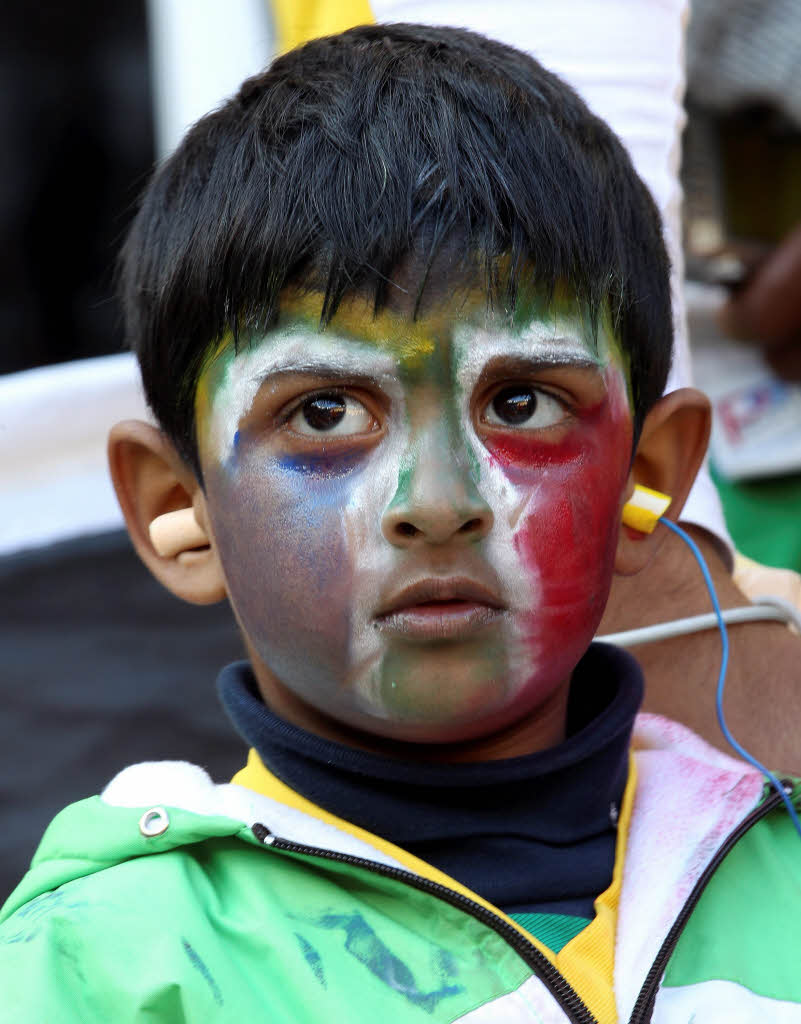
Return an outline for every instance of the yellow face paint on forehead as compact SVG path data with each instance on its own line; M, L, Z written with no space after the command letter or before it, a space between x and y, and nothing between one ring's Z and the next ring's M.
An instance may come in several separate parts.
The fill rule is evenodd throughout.
M392 356L401 371L420 369L436 347L436 342L453 334L454 308L440 304L415 319L401 311L385 308L376 312L371 301L362 295L345 296L330 324L324 328L320 326L320 315L323 303L323 293L314 290L286 289L282 296L280 326L318 332L323 338L328 334L363 344L371 344ZM594 329L587 311L582 308L566 285L559 283L547 299L539 289L519 289L516 309L509 317L509 329L525 330L535 317L541 324L566 320L582 323L584 340L591 351L598 333L614 338L608 307L605 303L600 312L600 321ZM481 325L482 312L491 320L491 310L484 288L474 287L463 291L458 301L459 311L458 321ZM204 372L233 345L233 337L229 332L215 348L204 368ZM400 305L412 306L408 301Z
M402 371L420 369L426 358L432 355L436 347L435 336L448 325L448 318L443 314L426 317L424 321L408 319L386 309L375 312L372 302L361 295L344 298L338 308L330 329L339 337L356 341L362 344L372 344L391 355ZM305 321L307 327L318 329L323 296L319 292L290 290L281 299L282 314Z
M227 332L206 355L198 379L196 388L194 405L196 422L205 421L209 414L214 395L221 382L228 364L235 355L233 341L233 334Z

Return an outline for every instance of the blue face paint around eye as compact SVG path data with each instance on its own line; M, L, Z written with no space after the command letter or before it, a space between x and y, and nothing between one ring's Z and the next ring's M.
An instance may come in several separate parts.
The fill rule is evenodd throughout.
M330 452L322 451L318 453L308 452L284 455L278 458L277 462L281 469L305 475L326 478L341 476L362 468L364 464L364 457L362 453L344 452Z

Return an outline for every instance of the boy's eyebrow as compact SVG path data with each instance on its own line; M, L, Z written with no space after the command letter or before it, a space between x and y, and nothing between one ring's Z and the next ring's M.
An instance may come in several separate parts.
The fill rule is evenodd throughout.
M266 380L294 375L325 376L335 380L375 380L391 377L395 368L391 356L372 346L355 351L351 343L331 335L322 339L317 335L312 338L288 338L289 344L265 353L262 359L256 353L247 377L250 387L259 386Z
M523 356L516 353L507 355L497 354L488 360L482 370L482 376L492 373L501 368L507 372L524 374L535 373L545 369L565 367L599 372L602 367L598 360L591 357L585 351L579 352L574 349L568 349L561 352L556 351L528 356Z
M503 373L518 376L533 376L540 372L551 369L567 368L579 371L598 373L603 370L603 362L570 337L551 337L544 344L538 340L526 345L518 339L504 351L504 345L494 345L486 355L486 359L480 362L475 358L479 352L473 352L473 371L478 381Z
M289 377L323 377L334 382L351 383L361 381L370 381L391 376L385 366L376 366L372 371L370 368L352 369L334 363L308 361L303 363L285 365L278 367L271 367L261 373L257 373L251 378L253 382L260 384L266 381Z
M572 329L564 333L559 333L551 327L538 323L531 323L516 340L513 350L515 355L528 356L527 348L542 364L565 365L584 362L598 364L597 343L590 345L589 340L577 335ZM521 351L521 341L525 348Z
M606 352L595 343L577 332L572 325L532 322L520 332L481 330L474 336L463 335L460 339L462 353L462 373L474 379L484 374L487 367L501 361L509 365L515 364L527 373L550 367L574 367L600 370L607 363Z

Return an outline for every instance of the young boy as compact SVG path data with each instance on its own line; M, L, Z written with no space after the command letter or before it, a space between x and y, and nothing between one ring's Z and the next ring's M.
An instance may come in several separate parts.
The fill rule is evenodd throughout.
M669 290L658 215L618 142L569 89L523 54L464 31L386 24L316 41L283 57L197 126L152 182L124 252L122 274L130 336L159 425L121 423L110 437L112 473L135 547L154 574L179 597L201 603L229 597L250 658L222 671L219 692L252 753L232 784L215 786L201 769L179 762L126 768L101 795L68 808L51 825L31 869L2 912L2 1021L678 1021L801 1020L796 963L801 846L776 795L764 799L761 775L709 748L677 724L645 716L631 734L643 684L629 655L592 642L613 574L645 571L664 531L647 535L621 526L621 510L637 482L671 494L676 517L706 447L708 404L693 390L661 396L672 348Z

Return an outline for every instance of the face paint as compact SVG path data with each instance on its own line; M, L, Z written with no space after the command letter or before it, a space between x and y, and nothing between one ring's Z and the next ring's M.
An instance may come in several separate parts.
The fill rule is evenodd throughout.
M566 681L597 627L609 588L621 497L628 469L632 436L626 377L613 337L602 323L596 338L568 302L515 317L511 325L488 313L481 300L450 302L412 323L386 312L375 317L361 303L346 303L325 332L317 331L302 301L286 298L280 326L237 354L223 344L203 372L196 401L199 444L212 527L234 609L252 649L255 671L266 694L272 679L334 721L394 739L445 744L488 734L534 712Z

